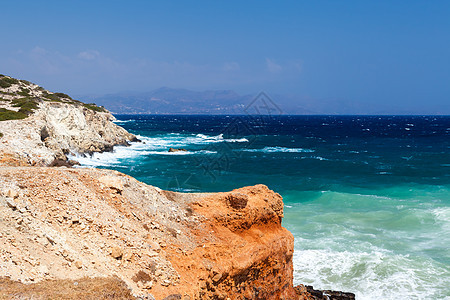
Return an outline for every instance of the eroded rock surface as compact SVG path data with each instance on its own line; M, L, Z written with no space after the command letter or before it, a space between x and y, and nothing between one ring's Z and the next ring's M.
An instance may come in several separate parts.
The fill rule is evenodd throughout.
M283 207L281 196L262 185L243 188L226 193L202 194L184 194L165 191L147 185L117 171L90 169L3 167L0 172L0 277L8 277L14 281L33 283L48 279L69 279L106 277L117 276L129 286L135 296L177 299L307 299L299 297L292 285L292 273L293 235L281 226Z
M0 140L0 164L17 166L26 165L44 166L50 164L57 159L66 161L68 153L88 153L112 150L113 145L126 145L129 141L136 140L135 136L113 123L114 117L106 112L96 112L83 107L79 107L64 103L54 103L42 102L34 114L23 120L0 121L0 129L4 136Z

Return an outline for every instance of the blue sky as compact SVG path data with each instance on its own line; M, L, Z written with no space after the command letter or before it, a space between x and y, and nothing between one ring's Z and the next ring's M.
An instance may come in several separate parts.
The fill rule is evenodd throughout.
M29 80L54 91L61 91L73 94L99 94L130 90L147 91L164 86L197 90L216 89L232 89L244 94L263 90L271 94L287 94L317 102L333 99L371 105L413 106L423 110L450 114L450 1L428 1L126 1L3 1L1 7L2 27L0 53L0 73Z

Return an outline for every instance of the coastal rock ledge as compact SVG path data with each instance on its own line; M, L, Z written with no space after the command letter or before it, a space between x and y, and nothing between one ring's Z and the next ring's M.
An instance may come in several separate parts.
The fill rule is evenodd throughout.
M185 194L166 191L147 185L117 171L79 168L17 167L2 167L0 171L0 276L10 281L0 281L0 298L7 296L24 296L16 289L8 295L8 282L36 283L54 280L80 280L84 278L105 278L117 277L126 284L134 296L149 299L314 299L305 288L293 288L293 235L280 225L283 215L283 204L281 196L262 185L247 187L224 193Z

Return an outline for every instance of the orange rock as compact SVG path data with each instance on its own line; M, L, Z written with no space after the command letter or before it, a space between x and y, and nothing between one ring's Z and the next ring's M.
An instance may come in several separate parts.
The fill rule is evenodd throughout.
M292 285L293 275L292 257L293 253L293 237L291 233L281 226L281 221L283 205L281 197L263 185L237 189L229 193L222 193L207 195L191 204L193 211L206 217L201 226L192 229L191 233L202 245L197 247L187 254L181 254L174 250L170 252L170 261L180 275L180 282L175 289L154 287L152 291L154 296L158 299L177 291L181 294L186 293L193 299L225 299L229 297L233 299L298 299L297 294ZM173 194L174 199L186 197L182 194Z

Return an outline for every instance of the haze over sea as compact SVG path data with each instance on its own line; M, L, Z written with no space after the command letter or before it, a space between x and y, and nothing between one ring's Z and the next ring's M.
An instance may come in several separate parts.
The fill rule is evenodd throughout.
M96 153L90 158L78 158L83 165L116 169L149 184L165 189L186 192L210 192L225 191L248 185L265 184L283 196L285 205L283 225L291 231L295 238L294 271L294 284L309 284L319 289L329 289L355 292L357 299L450 299L450 117L446 116L184 116L128 115L119 117L117 123L138 136L144 143L134 143L129 147L116 147L113 153ZM188 150L168 153L170 147Z

